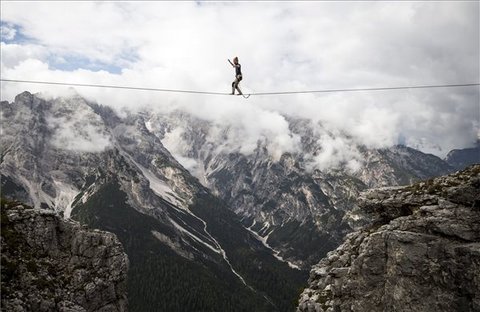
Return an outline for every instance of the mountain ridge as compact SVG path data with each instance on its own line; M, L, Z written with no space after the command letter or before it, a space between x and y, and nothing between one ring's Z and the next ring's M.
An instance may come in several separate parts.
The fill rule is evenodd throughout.
M4 133L0 165L3 193L39 208L51 209L67 218L79 220L89 226L113 232L118 236L131 260L129 299L137 310L149 310L156 306L172 310L204 309L215 310L224 305L237 310L288 311L296 306L295 301L306 280L306 270L340 244L347 233L368 222L355 202L360 192L372 186L398 185L450 171L451 167L438 158L401 146L382 149L369 149L363 146L354 147L365 159L364 166L352 171L348 161L334 170L309 169L305 155L289 152L272 159L267 140L259 141L251 155L219 149L229 129L214 128L219 137L212 139L212 124L183 112L159 114L150 112L128 113L120 116L110 107L92 103L78 96L68 98L46 99L26 92L17 96L14 103L1 102ZM325 143L318 138L326 130L308 121L289 117L289 127L300 139L306 154L317 157L326 150ZM169 292L183 283L189 284L188 304L182 304L183 297ZM187 143L181 153L165 143ZM178 279L168 271L169 266L180 275ZM340 137L347 142L352 138Z
M306 155L319 155L329 148L321 140L322 136L332 135L327 129L308 120L290 117L286 118L293 135L298 136L302 146L302 153L284 153L276 161L268 150L270 145L267 141L259 139L251 154L243 154L235 149L230 141L223 143L232 131L229 126L218 125L195 117L184 112L174 112L166 115L160 115L153 113L145 113L149 129L166 144L174 139L173 152L177 158L183 158L196 163L194 170L198 179L206 185L217 195L224 199L242 219L244 226L250 229L276 251L278 255L293 264L304 268L319 261L327 251L340 243L344 235L363 222L355 203L355 199L359 192L373 186L387 186L405 184L449 172L454 169L434 155L428 155L404 146L378 149L369 149L363 146L353 147L364 156L364 164L354 172L350 171L348 161L343 166L326 170L312 169ZM336 138L354 144L352 138L346 137ZM224 145L228 145L229 149L225 150Z
M114 232L118 236L131 260L129 275L129 301L133 306L129 310L148 311L165 304L165 309L182 310L200 309L219 310L221 306L232 306L238 310L285 311L295 307L295 300L306 277L306 273L291 268L285 263L278 260L247 230L241 225L236 216L226 208L226 204L214 196L174 159L157 138L148 131L141 116L119 117L107 108L91 104L80 98L58 99L46 101L28 93L22 93L13 104L1 102L6 131L6 139L1 141L9 152L4 154L0 165L2 176L2 189L10 192L9 196L24 195L22 199L40 208L52 209L65 216L77 219L92 227ZM173 294L167 289L176 289L183 282L192 286L186 295ZM66 143L80 136L80 151ZM145 288L145 284L152 286L146 293L137 291ZM105 147L99 151L98 142ZM148 224L149 232L142 224ZM63 122L48 122L56 119ZM166 293L157 293L162 288ZM178 272L178 278L172 272Z

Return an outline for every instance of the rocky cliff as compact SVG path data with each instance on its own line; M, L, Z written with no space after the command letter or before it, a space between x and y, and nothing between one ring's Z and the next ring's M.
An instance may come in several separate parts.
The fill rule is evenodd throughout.
M308 288L301 294L298 311L480 311L480 165L472 166L461 172L405 187L375 190L364 192L360 200L360 207L373 217L373 222L366 228L348 235L344 243L336 250L331 252L312 269Z
M7 203L2 201L1 210L1 307L3 311L95 311L110 312L127 310L126 282L128 265L128 259L117 237L112 233L95 230L88 230L75 222L61 219L56 213L49 210L40 210L12 202Z

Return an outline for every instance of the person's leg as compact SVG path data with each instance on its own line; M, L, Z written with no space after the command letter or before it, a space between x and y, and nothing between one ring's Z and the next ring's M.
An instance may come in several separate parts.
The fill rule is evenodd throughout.
M236 84L235 82L235 88L238 92L238 94L242 95L242 93L239 87L239 84L242 79L242 78L237 77L235 80Z
M232 82L232 90L231 95L234 95L235 91L235 82L236 81Z
M237 90L239 95L242 95L242 93L239 87L238 88L238 83L236 86L236 90Z

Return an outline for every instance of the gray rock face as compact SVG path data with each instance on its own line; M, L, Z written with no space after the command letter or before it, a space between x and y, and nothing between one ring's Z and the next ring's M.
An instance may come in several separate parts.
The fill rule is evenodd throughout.
M404 146L395 146L383 149L365 148L343 133L332 133L320 123L288 116L284 117L292 136L299 137L301 152L284 153L276 160L272 155L270 142L265 138L259 138L253 153L247 155L230 148L233 140L228 137L236 132L235 126L221 125L197 118L184 112L174 112L168 115L153 114L147 118L150 129L163 141L174 140L172 153L197 164L192 172L201 181L226 202L236 214L242 218L243 224L260 237L282 258L302 268L308 268L319 261L326 253L340 244L345 234L363 224L362 215L355 205L355 201L361 191L367 188L409 184L424 179L449 173L452 168L439 158ZM357 170L350 171L347 158L334 169L314 169L311 161L329 149L328 144L322 141L325 136L344 143L364 160Z
M475 147L462 149L456 149L449 152L444 160L457 170L461 170L473 164L480 164L480 139Z
M112 233L95 230L87 230L75 222L61 219L52 211L35 209L15 203L2 203L1 254L2 272L1 286L2 290L1 305L3 311L91 311L114 312L127 310L127 295L126 286L128 259L117 237Z
M455 174L400 188L374 190L363 193L359 203L362 208L374 217L374 221L364 229L348 235L343 245L331 252L312 269L308 287L301 295L298 311L480 311L480 165L475 165Z
M0 106L3 116L3 127L4 131L0 145L3 152L0 164L2 195L7 198L20 201L33 207L54 210L66 218L70 218L75 206L88 200L112 174L118 177L121 187L129 196L129 204L139 212L153 216L170 228L168 235L173 242L181 236L187 236L186 240L191 240L189 236L178 230L168 217L166 212L171 205L185 208L193 201L194 193L200 192L203 187L194 181L189 180L189 174L168 152L157 138L147 130L141 116L131 115L121 119L110 109L87 101L80 97L58 98L46 101L41 96L23 92L16 97L13 103L1 102ZM174 249L180 253L186 253L189 245L184 243Z

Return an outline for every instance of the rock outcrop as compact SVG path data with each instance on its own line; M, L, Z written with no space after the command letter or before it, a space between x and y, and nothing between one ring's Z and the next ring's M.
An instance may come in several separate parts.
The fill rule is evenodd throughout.
M2 200L1 213L1 311L95 311L110 312L127 310L127 295L126 286L128 259L117 237L113 233L87 229L75 222L61 219L56 213L49 210L40 210L12 202L7 203Z
M341 246L327 255L321 262L312 269L308 287L301 295L298 311L480 311L480 164L451 175L430 180L405 187L375 190L365 192L360 199L360 206L373 217L373 222L363 230L349 234Z

